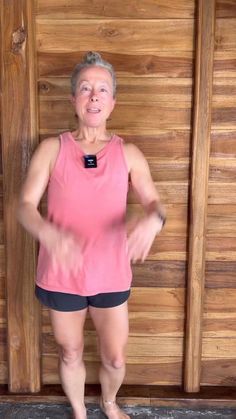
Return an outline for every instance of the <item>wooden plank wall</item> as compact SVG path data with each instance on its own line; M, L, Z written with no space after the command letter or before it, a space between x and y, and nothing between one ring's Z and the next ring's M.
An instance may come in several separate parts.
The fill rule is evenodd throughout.
M134 286L130 303L130 323L131 327L126 384L182 384L188 227L189 181L190 177L193 91L193 75L195 48L194 37L197 0L122 0L122 8L116 0L92 2L81 0L34 0L36 11L36 36L40 115L39 122L40 139L75 127L75 121L69 99L69 76L74 66L87 50L99 50L106 59L113 63L118 75L118 99L116 108L109 122L110 129L139 146L148 159L155 182L168 211L168 221L164 230L155 242L148 260L144 265L138 264L134 267ZM235 175L236 155L235 81L236 73L236 0L216 0L216 26L210 168L207 232L205 308L203 328L202 385L236 385L236 287L235 283L236 219L236 179ZM7 348L6 344L5 251L6 242L3 233L3 216L1 211L0 248L0 383L7 383L8 377ZM42 379L45 384L58 383L56 346L53 338L47 310L42 309ZM88 369L88 383L97 382L98 357L96 353L96 339L89 317L86 323L86 335L85 358ZM130 192L128 213L138 212L139 208L134 197Z
M236 1L217 1L215 45L212 122L210 161L208 212L207 226L206 271L206 283L203 334L202 385L236 385L236 379L236 234L236 111L235 107L236 89Z
M134 286L130 303L130 333L126 384L180 384L182 379L186 268L188 186L189 182L189 161L191 129L192 81L194 50L195 5L194 0L170 1L123 1L121 8L116 1L100 1L92 4L85 1L72 1L38 0L37 18L37 41L40 106L40 132L41 138L75 127L74 114L68 100L69 90L69 76L73 67L87 50L97 50L115 66L118 78L118 91L117 104L109 122L109 128L140 147L148 159L155 182L168 211L168 221L163 232L156 241L146 263L134 266ZM43 310L43 383L58 383L56 349L49 322L47 310ZM97 382L97 370L98 360L95 335L89 318L86 325L85 361L88 367L88 382ZM130 192L128 213L138 213L140 209L134 196Z

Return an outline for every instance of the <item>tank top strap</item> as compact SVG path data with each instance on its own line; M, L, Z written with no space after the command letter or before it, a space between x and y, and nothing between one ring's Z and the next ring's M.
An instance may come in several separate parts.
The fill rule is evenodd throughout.
M123 166L126 172L128 169L124 151L124 139L119 136L115 134L112 138L112 143L110 149L110 153L112 153L114 158L119 158L120 162ZM111 156L112 158L112 155Z

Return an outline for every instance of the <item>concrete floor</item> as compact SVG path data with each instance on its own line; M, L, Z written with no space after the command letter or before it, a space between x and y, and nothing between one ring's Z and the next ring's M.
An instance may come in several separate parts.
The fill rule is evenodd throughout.
M123 409L133 418L138 419L144 419L148 418L157 419L180 419L184 418L191 419L236 419L236 409L202 409L198 410L188 409L160 408L153 408L138 406L140 407L128 407L128 406ZM3 419L66 419L71 419L71 408L65 404L42 404L2 403L0 406L0 418ZM97 405L88 405L88 419L105 419L105 416L100 411Z

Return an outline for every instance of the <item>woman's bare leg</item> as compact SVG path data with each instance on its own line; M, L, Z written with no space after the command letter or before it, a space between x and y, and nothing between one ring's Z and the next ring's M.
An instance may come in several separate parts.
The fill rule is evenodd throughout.
M119 409L115 402L117 393L123 381L125 374L125 351L127 343L129 330L128 319L128 312L127 301L125 303L113 308L97 308L90 306L89 308L90 314L98 334L100 353L102 363L99 376L102 390L101 407L109 419L119 419L130 418L126 414Z
M52 310L50 310L51 321L55 339L59 347L59 369L62 387L70 402L73 409L74 417L76 419L86 419L86 410L84 402L84 388L86 372L85 371L85 367L83 361L83 350L84 342L83 335L84 321L85 323L87 308L80 311L68 312L63 312Z

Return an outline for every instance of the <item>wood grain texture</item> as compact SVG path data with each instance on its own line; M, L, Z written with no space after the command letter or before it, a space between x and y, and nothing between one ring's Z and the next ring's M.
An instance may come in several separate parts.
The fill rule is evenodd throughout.
M230 237L235 238L236 234L236 205L208 205L208 212L207 233L208 237Z
M208 359L202 361L202 366L201 385L206 385L229 386L235 386L236 382L236 361L233 359L214 359L212 360Z
M0 383L2 384L6 384L8 380L8 362L6 361L0 361Z
M117 50L110 52L106 52L101 45L100 52L104 59L111 63L114 67L118 75L126 76L159 77L187 77L191 78L193 75L193 51L165 51L137 53L126 53L126 48L121 54L119 47ZM53 51L47 52L42 52L38 51L38 71L40 77L59 76L70 76L75 65L80 61L87 50L72 52L74 51L62 52ZM222 64L221 60L216 70L220 74Z
M212 130L211 135L211 157L236 158L236 140L235 142L236 135L236 131L234 130L228 130L226 129L222 131Z
M230 251L235 252L236 250L236 238L235 236L231 237L211 237L207 236L206 245L206 249L207 253L208 251L219 252L221 249L223 253L226 252L226 253Z
M187 296L187 311L184 384L185 390L189 392L195 392L199 391L200 385L201 363L202 329L201 323L202 319L204 288L205 258L205 236L207 205L209 161L210 147L211 108L213 73L214 33L215 29L215 1L213 0L206 2L199 0L198 5L198 21L196 55L196 72L194 108L193 145L192 168L192 174L190 198L190 220L189 243L188 281Z
M203 340L202 355L203 359L209 359L207 358L214 359L235 359L236 342L236 338L231 336L229 337L231 338L222 337L224 338L203 338Z
M219 338L236 339L236 313L217 313L211 312L213 313L204 313L203 322L203 337Z
M179 287L181 288L186 286L186 275L187 277L186 261L172 260L168 261L164 260L158 261L146 261L144 265L140 264L133 265L133 286L138 287L154 287L158 288ZM174 255L171 256L174 257Z
M212 125L213 129L224 129L226 128L230 130L234 129L235 131L236 125L235 109L233 106L225 107L222 106L221 108L213 108L212 111Z
M223 289L225 288L218 288L214 289L212 288L208 288L205 293L204 310L204 312L209 313L213 312L222 313L235 313L236 301L236 290L233 288Z
M223 302L229 291L227 290L236 289L236 278L235 274L236 270L235 253L234 251L234 255L231 255L231 260L229 261L223 256L221 256L221 260L207 261L206 266L206 288L212 288L219 289L222 293ZM229 309L226 304L225 308ZM224 291L225 287L227 289Z
M169 159L173 161L178 161L183 158L184 159L188 158L189 162L190 146L190 141L191 131L161 130L157 130L151 135L142 135L142 128L138 130L136 135L130 135L124 126L123 128L116 132L118 136L119 134L127 143L129 142L134 143L144 154L146 158L151 158L154 156L158 158L164 158ZM46 128L43 130L41 129L40 141L50 136L54 137L59 135L62 131L61 130L55 131L48 130ZM233 147L233 135L231 141ZM222 139L222 147L224 143ZM0 181L1 183L1 176ZM236 151L235 154L236 157Z
M235 0L217 0L216 5L216 17L219 18L236 18L236 7Z
M158 360L156 364L146 365L148 364L128 364L126 370L126 375L124 384L133 384L137 383L157 385L158 384L164 385L164 384L168 385L173 384L180 385L182 380L182 360L178 358L173 358L163 357ZM59 383L58 368L58 358L54 355L45 355L42 359L42 364L43 374L42 378L43 384L55 384ZM98 375L99 363L95 362L86 362L87 371L86 382L89 383L98 383Z
M229 19L225 19L221 18L216 20L215 44L215 50L218 51L229 51L236 50L236 18Z
M35 272L35 246L32 239L24 232L16 221L15 213L20 186L28 165L31 148L37 141L36 81L35 72L33 9L33 3L29 0L24 0L17 2L10 2L3 0L2 5L1 27L2 31L1 36L3 59L3 70L1 74L1 89L2 113L1 118L4 196L4 214L6 249L7 316L8 326L9 391L16 392L38 391L40 387L39 342L39 313L38 306L34 300L34 290L32 278Z
M224 182L217 183L209 182L209 189L208 200L209 204L222 204L235 205L236 203L236 184L231 182L232 183Z
M156 312L133 312L130 308L129 312L130 336L135 336L146 337L150 336L163 337L183 337L184 331L184 313L167 312L169 313L154 311ZM50 320L49 311L46 307L42 311L42 334L52 334L52 329ZM95 330L91 319L88 314L86 319L85 326L85 330L90 332Z
M190 130L191 109L180 103L178 109L169 103L160 105L158 107L150 103L146 102L141 104L121 104L117 103L115 108L108 120L108 129L118 132L124 128L131 134L133 131L136 132L141 130L147 134L156 130L174 129L175 130ZM69 101L44 101L40 101L40 117L41 129L54 130L74 130L77 125L77 120L72 106ZM224 118L230 118L227 112Z
M220 49L219 50L215 50L214 57L214 77L223 77L228 78L235 77L236 75L236 50L225 51Z
M195 0L178 0L178 3L175 3L171 0L142 0L142 3L138 0L122 0L122 3L119 3L115 0L111 0L108 2L105 0L101 0L98 2L88 2L85 0L72 0L65 2L65 0L50 0L50 3L46 0L38 0L36 13L39 18L63 19L94 18L102 18L106 17L111 18L119 18L128 19L132 18L149 19L147 18L154 19L182 18L191 19L194 17L195 7Z
M138 53L143 52L147 53L167 50L172 51L177 49L180 51L193 51L194 21L186 19L153 20L123 20L95 19L83 20L85 19L67 20L37 19L37 52L71 52L91 50L111 52L129 49L129 53Z
M133 103L145 101L159 103L165 102L170 103L184 103L191 107L192 97L192 91L193 87L191 78L170 77L168 78L164 77L160 78L156 77L143 77L138 75L135 77L125 77L117 76L117 99L118 103L132 102ZM40 78L38 83L39 93L41 100L67 100L71 93L70 81L70 77L51 77ZM233 107L235 103L236 86L235 85L235 78L215 78L213 86L213 108L229 107Z
M148 337L144 336L136 336L130 335L127 347L126 356L127 354L127 364L131 364L135 365L140 364L145 364L149 365L158 363L160 357L177 357L181 358L183 354L183 337L158 337L150 335ZM84 340L85 344L84 349L84 358L85 362L99 362L99 355L97 345L97 338L95 332L91 331L86 331L84 334ZM57 354L57 347L53 335L49 333L43 335L42 346L42 352L44 355Z
M167 103L172 104L185 103L187 107L191 107L192 93L192 80L189 78L170 78L140 77L117 77L117 103L130 103L134 104L147 102L156 104ZM68 100L71 93L70 78L64 77L49 77L47 78L41 78L38 85L40 98L42 100ZM225 85L219 87L225 92ZM230 88L231 94L233 97L233 92ZM228 97L226 91L226 98Z
M216 77L214 78L213 87L213 97L212 99L214 108L229 107L233 107L235 104L235 97L236 91L235 78L224 78Z
M210 182L230 182L235 183L236 179L236 159L234 158L223 158L217 157L219 158L210 158L209 179Z

